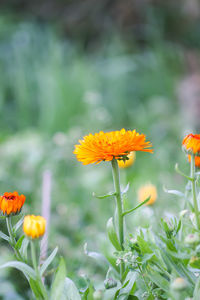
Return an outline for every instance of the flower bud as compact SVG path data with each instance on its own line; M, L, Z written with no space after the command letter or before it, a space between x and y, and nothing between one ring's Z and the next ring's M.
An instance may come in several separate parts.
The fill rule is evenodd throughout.
M172 236L173 232L175 229L174 223L168 218L166 217L160 221L162 221L163 228L168 238L170 238Z
M117 281L111 278L107 278L104 282L104 285L106 289L110 289L117 286Z
M195 268L200 269L200 258L196 256L192 256L189 262L189 265L193 268Z
M185 243L189 245L193 245L198 243L200 239L199 240L199 235L196 233L192 234L190 234L185 237Z
M46 220L41 216L27 215L26 217L25 215L23 226L24 233L29 237L33 239L35 239L39 238L43 236L45 232L46 222Z
M17 191L12 192L14 193L5 192L3 196L0 196L0 211L1 211L3 215L7 216L12 215L16 215L20 213L21 209L24 204L25 200L25 196L22 194L23 195L19 195Z
M186 280L183 278L179 277L175 279L171 284L171 289L175 291L181 291L185 290L188 286L188 284Z

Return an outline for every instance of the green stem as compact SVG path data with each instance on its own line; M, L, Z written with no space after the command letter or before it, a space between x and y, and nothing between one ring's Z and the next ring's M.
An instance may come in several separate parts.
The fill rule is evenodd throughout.
M199 229L200 231L200 226L199 213L197 199L196 193L196 189L195 172L195 157L193 153L191 156L191 178L193 179L192 182L192 192L193 198L194 210L196 221L198 231Z
M46 290L42 281L42 280L39 270L37 262L35 246L35 241L31 241L31 254L33 266L36 273L36 281L38 282L40 289L41 292L43 296L43 299L48 300L48 296Z
M117 160L113 158L113 159L111 162L112 164L113 178L115 190L115 195L117 208L118 226L118 234L119 240L122 250L124 249L124 228L123 209L122 200L120 186L120 182L119 169L118 165ZM120 270L121 280L124 272L124 265L123 261L120 265Z
M7 217L6 218L6 222L8 231L10 238L10 244L12 247L14 251L16 256L19 261L23 261L23 259L18 249L16 249L16 241L14 235L11 221L11 217L9 216Z

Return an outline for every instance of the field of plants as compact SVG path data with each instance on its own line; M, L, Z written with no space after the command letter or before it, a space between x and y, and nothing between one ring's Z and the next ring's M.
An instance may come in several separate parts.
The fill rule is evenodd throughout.
M200 300L200 182L199 161L200 149L199 68L197 30L189 37L173 23L174 35L166 33L165 24L172 15L165 7L160 10L161 18L155 23L154 16L158 17L160 12L149 9L145 16L148 27L145 42L125 31L113 28L95 38L81 32L77 24L75 29L69 33L65 28L64 20L52 22L31 18L24 7L24 16L12 12L13 1L6 13L0 15L0 190L0 300L42 299L59 300L143 300L163 299L178 300L187 299ZM187 28L193 28L191 18Z

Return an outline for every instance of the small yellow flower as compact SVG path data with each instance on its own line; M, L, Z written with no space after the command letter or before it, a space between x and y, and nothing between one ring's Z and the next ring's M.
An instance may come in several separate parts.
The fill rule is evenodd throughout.
M35 239L43 236L45 232L46 222L45 218L41 217L43 216L28 215L26 217L25 215L23 226L24 233L29 237L33 239Z
M127 155L128 160L118 160L118 164L119 168L127 168L131 166L135 161L136 157L136 154L134 150L133 152L129 152L131 153Z
M146 205L150 205L154 204L155 200L156 202L157 196L157 190L155 186L153 184L149 183L150 184L147 184L141 187L138 191L138 196L139 202L143 202L144 201L150 196L150 200L146 203Z

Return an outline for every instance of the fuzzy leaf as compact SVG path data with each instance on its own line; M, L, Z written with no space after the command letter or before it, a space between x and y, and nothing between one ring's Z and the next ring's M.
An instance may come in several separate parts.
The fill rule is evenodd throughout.
M65 283L66 271L65 263L63 258L61 258L60 261L55 277L55 278L52 285L51 291L51 295L50 299L52 300L59 299L65 299L67 298L62 298L63 294L64 287Z
M45 271L51 263L56 255L58 250L58 248L57 246L46 260L45 260L40 269L40 271L41 277Z
M92 196L93 194L93 197L100 199L104 199L110 197L117 195L116 194L115 192L107 193L109 194L104 195L100 196L102 195L98 196L93 192Z
M118 240L118 239L114 226L113 222L113 218L112 217L108 220L107 225L107 231L109 239L112 244L115 248L116 250L121 251L122 249Z
M67 277L65 279L64 285L63 294L62 298L59 299L66 300L81 300L81 298L77 288L76 287L73 281Z
M102 266L103 263L103 267L106 263L107 265L107 261L106 259L101 253L89 251L87 249L87 243L85 243L84 248L84 253L88 256L94 259Z
M10 240L9 236L8 236L1 231L0 232L0 237L5 240L9 242Z
M20 228L23 223L24 219L24 214L20 219L15 225L13 228L14 233L16 233L19 228Z
M22 245L22 243L25 237L25 235L22 235L18 240L15 246L15 249L20 249Z
M11 261L9 262L4 264L0 266L0 270L1 269L9 267L15 268L23 272L26 277L29 278L29 277L35 280L36 279L36 275L34 270L29 266L26 264L22 262L16 261Z

